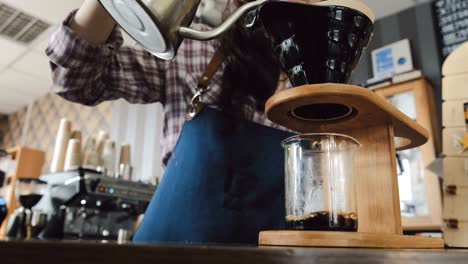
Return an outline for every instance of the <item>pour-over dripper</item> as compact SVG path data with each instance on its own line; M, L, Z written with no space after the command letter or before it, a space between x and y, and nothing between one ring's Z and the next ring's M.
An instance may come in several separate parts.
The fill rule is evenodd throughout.
M372 19L367 15L353 8L335 5L314 5L281 1L268 1L248 14L246 20L246 27L255 30L262 30L271 42L273 51L294 87L310 84L329 83L347 83L361 56L370 41L374 26Z
M273 53L278 59L283 70L288 76L293 87L316 84L331 83L343 84L348 82L352 72L357 65L360 58L370 41L374 28L372 12L363 4L356 1L335 0L322 2L314 5L281 1L268 1L249 13L246 18L246 27L252 30L261 30L271 42ZM332 122L352 117L356 114L356 110L348 105L331 103L321 103L312 105L304 105L296 109L292 109L289 115L297 119L312 122ZM334 4L344 4L342 6Z

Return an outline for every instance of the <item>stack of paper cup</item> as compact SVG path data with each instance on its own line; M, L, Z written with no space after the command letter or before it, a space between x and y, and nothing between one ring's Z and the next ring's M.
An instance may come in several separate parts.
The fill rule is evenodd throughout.
M131 158L130 154L131 148L129 144L122 144L121 147L120 151L120 155L119 164L125 164L130 165L131 163Z
M71 136L71 126L72 126L70 121L64 118L65 119L61 119L56 139L50 170L52 173L64 171L64 166L66 153L68 142Z
M64 170L67 171L71 170L76 169L81 166L81 142L77 139L70 139L68 145L66 153L65 163L64 166Z
M131 164L131 153L130 155L131 150L131 146L128 144L123 144L121 147L120 151L119 168L118 178L127 180L131 180L132 169Z
M116 160L115 156L115 142L110 140L106 140L104 146L102 153L103 166L105 169L107 176L109 176L113 177L115 174L115 164Z
M83 159L82 164L84 168L95 169L97 169L100 164L100 158L97 150L97 146L96 141L94 138L91 137L87 139L87 140L83 150Z
M81 131L77 130L73 130L71 134L71 138L74 139L76 139L80 141L80 142L84 142L82 140L82 135Z
M98 135L97 144L97 152L100 159L99 161L99 165L104 166L104 160L102 159L103 155L103 152L106 141L109 139L109 134L105 131L101 130Z

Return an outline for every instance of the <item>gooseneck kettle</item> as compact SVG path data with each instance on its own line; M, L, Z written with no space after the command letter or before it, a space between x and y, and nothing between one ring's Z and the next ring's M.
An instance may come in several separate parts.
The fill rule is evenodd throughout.
M102 5L120 26L135 40L157 57L167 60L174 58L184 38L199 40L207 40L216 38L226 31L244 14L269 0L257 0L243 5L218 27L208 31L198 31L188 27L193 20L201 0L99 0Z

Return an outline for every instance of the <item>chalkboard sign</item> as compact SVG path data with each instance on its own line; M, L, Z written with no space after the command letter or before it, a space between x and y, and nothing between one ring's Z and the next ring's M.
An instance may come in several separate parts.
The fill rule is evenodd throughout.
M437 31L441 56L445 58L456 48L464 42L468 41L468 0L437 0L433 2L433 7L435 19L435 27Z

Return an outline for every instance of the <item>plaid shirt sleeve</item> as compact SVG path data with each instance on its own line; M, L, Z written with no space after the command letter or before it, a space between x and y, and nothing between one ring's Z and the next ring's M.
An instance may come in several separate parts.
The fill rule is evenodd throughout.
M147 103L160 102L164 104L165 98L165 72L168 66L168 62L159 59L143 49L134 47L122 47L123 39L120 29L116 27L105 44L99 45L91 43L77 36L67 25L76 12L72 12L52 36L46 51L49 58L52 71L53 91L65 99L87 105L95 105L104 101L122 98L132 103Z

